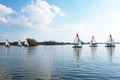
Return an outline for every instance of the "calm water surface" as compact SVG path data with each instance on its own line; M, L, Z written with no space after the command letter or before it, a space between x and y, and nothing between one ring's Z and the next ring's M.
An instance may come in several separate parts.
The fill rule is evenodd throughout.
M105 45L98 45L100 46L96 48L92 48L87 45L84 45L83 48L79 49L73 49L71 45L67 45L61 46L47 46L27 47L22 47L12 46L9 48L4 47L6 46L0 46L0 80L120 80L120 45L116 45L116 47L114 48L107 48L103 46Z

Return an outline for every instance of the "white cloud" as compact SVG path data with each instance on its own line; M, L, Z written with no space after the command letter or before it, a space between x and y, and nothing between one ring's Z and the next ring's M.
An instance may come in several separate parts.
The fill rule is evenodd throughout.
M0 5L0 22L3 23L7 23L7 21L6 17L15 12L12 10L12 9L1 4Z
M120 23L119 24L120 18L120 13L118 12L110 12L112 13L107 13L102 15L98 15L94 17L93 16L93 20L92 18L90 22L93 21L94 21L95 25L92 26L91 29L88 30L91 31L91 33L94 34L98 37L96 38L100 40L97 41L103 41L103 42L107 41L108 36L111 34L112 34L115 41L119 41L119 37L118 36L120 35L119 31ZM92 30L94 32L92 33Z
M0 5L0 16L3 16L8 15L14 12L12 9L1 4Z
M22 27L35 28L43 30L52 30L50 29L52 28L48 27L52 22L57 15L63 16L64 14L65 13L61 11L60 8L54 5L51 5L44 0L35 0L35 2L31 3L30 4L25 6L21 9L21 13L16 12L9 7L7 7L4 5L0 5L0 23L10 26L17 26Z
M88 36L91 35L87 33L89 33L87 27L89 26L86 24L81 23L79 24L67 24L56 26L58 27L53 30L55 31L50 31L52 32L48 35L52 35L51 38L51 39L55 39L54 38L58 41L62 41L67 40L65 41L72 42L73 41L76 34L78 33L80 37L81 40L87 41L88 39L87 35Z
M58 6L48 4L45 0L35 0L37 1L31 4L26 6L21 10L23 14L27 14L25 16L26 19L27 17L28 22L33 24L32 25L32 26L37 27L41 27L41 26L46 28L46 26L47 26L52 22L56 15L62 15L62 17L64 13L59 9L61 8L56 7Z

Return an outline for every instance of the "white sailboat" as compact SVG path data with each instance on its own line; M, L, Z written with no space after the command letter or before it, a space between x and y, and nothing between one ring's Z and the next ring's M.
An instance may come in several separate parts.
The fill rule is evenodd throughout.
M97 47L97 44L95 39L93 35L92 38L90 42L90 47Z
M74 44L73 48L82 48L82 41L80 39L78 34L76 34L73 44Z
M27 39L24 44L24 46L29 46L29 45L27 41Z
M21 47L22 46L21 41L19 39L18 46Z
M114 41L112 37L112 35L110 35L108 39L105 47L115 47L115 45Z
M7 39L5 43L6 48L7 47L11 47L10 46L8 39Z

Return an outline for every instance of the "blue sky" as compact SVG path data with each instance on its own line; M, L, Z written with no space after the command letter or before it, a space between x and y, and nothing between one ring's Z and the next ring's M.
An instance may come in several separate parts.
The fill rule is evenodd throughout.
M37 40L38 41L47 41L51 40L67 42L73 42L76 33L79 33L80 39L86 42L89 42L92 36L95 36L96 41L101 42L103 42L107 41L109 35L112 34L113 37L115 41L120 41L120 37L119 39L120 33L120 4L119 6L120 2L119 0L0 0L0 41L4 41L9 38L9 41L15 41L20 40L24 41L27 38L33 38Z

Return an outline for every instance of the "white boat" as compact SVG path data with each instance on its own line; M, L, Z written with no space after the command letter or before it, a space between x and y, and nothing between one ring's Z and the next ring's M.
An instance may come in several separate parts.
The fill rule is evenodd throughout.
M11 47L10 46L8 39L7 39L5 43L6 48L7 47Z
M27 41L27 39L24 44L24 46L27 46L28 48L29 45Z
M21 41L19 39L18 46L21 47L22 46Z
M97 44L95 39L93 35L92 38L90 42L90 45L88 46L93 47L97 47Z
M80 39L78 34L76 34L73 44L74 44L73 48L82 48L82 41Z
M112 35L110 35L105 46L106 47L115 47L115 45L114 41L112 37Z

